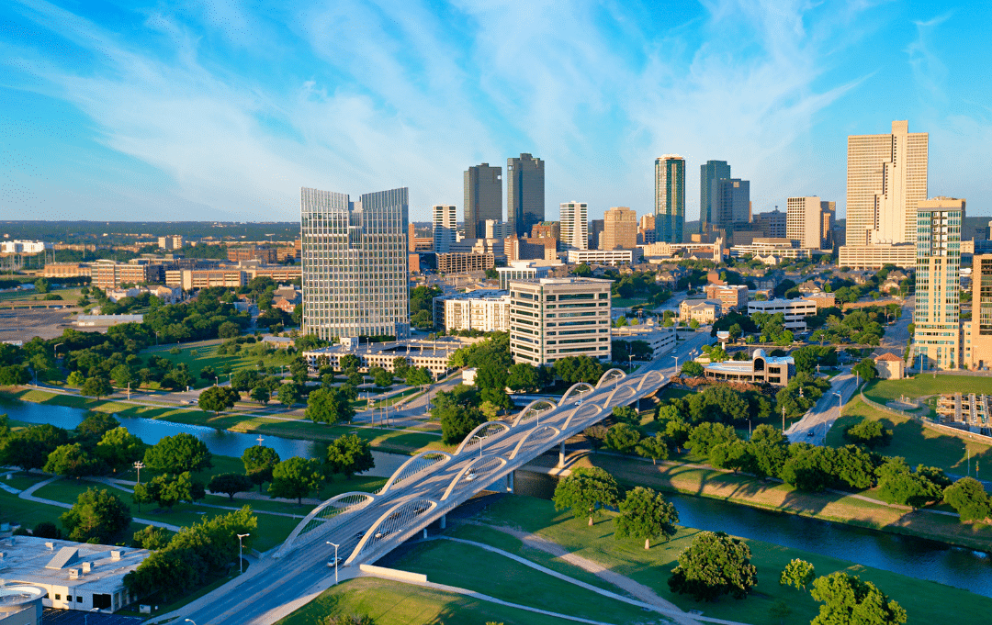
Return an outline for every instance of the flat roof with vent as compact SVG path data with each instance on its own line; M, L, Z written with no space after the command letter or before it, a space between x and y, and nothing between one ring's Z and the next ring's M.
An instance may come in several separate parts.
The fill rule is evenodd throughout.
M75 587L84 586L93 593L109 593L122 588L124 574L134 570L150 554L149 550L48 539L26 536L14 536L0 539L0 550L3 554L3 570L0 576L8 583L24 583L45 586Z

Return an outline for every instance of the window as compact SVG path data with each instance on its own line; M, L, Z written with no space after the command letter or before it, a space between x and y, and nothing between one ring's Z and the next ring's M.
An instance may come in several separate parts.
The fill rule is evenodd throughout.
M61 599L61 595L59 594L55 594L54 596L56 601L60 601Z

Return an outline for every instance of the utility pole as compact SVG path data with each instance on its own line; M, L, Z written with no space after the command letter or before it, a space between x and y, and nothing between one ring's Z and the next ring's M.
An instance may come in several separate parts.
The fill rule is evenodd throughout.
M783 406L782 409L782 429L784 435L785 429L785 406Z

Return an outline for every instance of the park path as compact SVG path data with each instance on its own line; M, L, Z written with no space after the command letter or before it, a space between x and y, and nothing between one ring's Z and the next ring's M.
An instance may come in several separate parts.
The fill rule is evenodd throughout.
M135 482L113 478L101 477L92 477L88 480L102 483L125 492L132 493ZM238 493L247 497L236 497L236 501L242 499L271 501L275 502L295 505L297 501L293 500L266 497L254 491L247 493ZM300 519L304 519L305 515L271 511L261 510L252 508L252 512L259 514L265 514ZM198 502L194 501L192 505L223 510L236 511L241 508ZM322 501L314 499L303 499L304 506L317 505ZM222 493L207 492L215 496L227 496Z

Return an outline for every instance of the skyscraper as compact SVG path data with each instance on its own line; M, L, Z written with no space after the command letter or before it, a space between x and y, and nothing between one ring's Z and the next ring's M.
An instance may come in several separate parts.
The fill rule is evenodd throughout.
M473 166L464 172L464 210L465 238L485 238L484 227L486 220L492 220L498 222L502 221L502 167L492 167L487 163L483 163L477 166Z
M917 238L916 251L916 300L913 320L915 325L914 344L914 357L923 360L923 365L946 369L958 369L961 358L960 347L960 299L961 229L965 214L965 200L939 197L929 200L920 201L915 212L916 222L914 229Z
M408 189L403 188L362 195L360 201L352 202L347 194L301 188L301 217L303 312L303 333L316 335L326 340L336 337L384 336L408 337L409 333L409 317L407 261Z
M713 181L731 178L731 168L727 162L710 160L701 166L700 191L700 233L706 233L708 225L718 223L713 208L711 192Z
M656 242L681 243L683 239L683 233L685 221L685 160L679 155L663 155L655 160L655 211Z
M566 249L578 249L583 250L588 249L587 203L574 202L560 203L560 243Z
M962 366L971 369L985 369L992 366L992 254L975 254L972 261L972 319L962 323L962 335L965 343L961 346L962 356Z
M726 178L721 178L712 180L710 193L708 198L711 206L711 224L718 229L723 229L732 233L734 229L745 229L750 222L750 182L745 180Z
M798 241L800 249L821 249L823 242L823 217L820 197L793 197L787 199L787 238Z
M627 207L612 207L604 213L604 228L598 248L604 250L623 249L634 249L637 244L637 237L638 225L636 212Z
M457 236L457 208L453 205L435 205L432 207L433 219L433 233L434 249L435 253L447 253L451 251L452 245L456 242Z
M528 235L533 225L545 220L545 163L540 159L534 159L530 153L522 153L519 158L507 158L507 220L512 226L513 231L520 237Z

